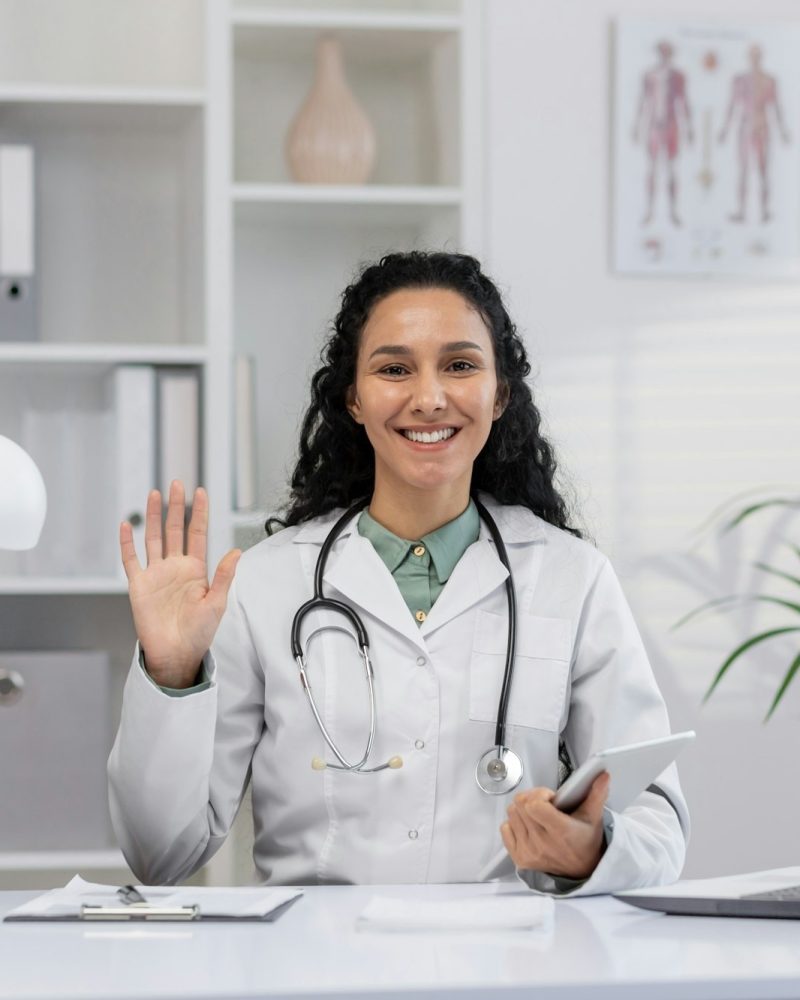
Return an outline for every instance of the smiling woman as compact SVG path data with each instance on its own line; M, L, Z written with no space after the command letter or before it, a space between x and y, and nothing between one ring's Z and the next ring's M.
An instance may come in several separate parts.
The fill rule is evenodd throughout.
M486 443L493 422L502 415L504 394L498 385L492 340L481 315L456 292L436 288L397 290L376 304L362 332L354 383L349 390L348 408L353 419L364 427L375 456L375 481L370 504L370 515L401 538L419 538L464 512L469 501L473 464Z
M286 512L267 526L271 536L245 554L227 553L209 586L205 557L208 498L199 489L185 539L183 488L172 484L163 538L159 493L147 500L147 568L141 567L126 523L119 534L139 644L126 687L120 728L109 763L111 814L127 861L144 882L184 880L214 853L226 835L252 777L256 868L267 883L476 881L515 878L537 892L596 893L673 880L682 867L689 820L673 764L622 813L607 809L608 781L601 775L577 810L567 815L552 804L562 757L578 766L596 749L668 735L669 721L636 627L611 566L569 523L565 504L554 486L555 462L526 380L530 370L524 348L495 286L472 257L457 254L395 253L366 268L347 289L314 378Z

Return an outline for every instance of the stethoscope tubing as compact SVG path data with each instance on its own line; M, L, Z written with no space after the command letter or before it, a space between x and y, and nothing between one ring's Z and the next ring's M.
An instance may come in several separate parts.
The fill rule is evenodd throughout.
M505 583L508 607L508 631L505 667L498 708L495 737L495 742L498 748L505 747L506 722L515 655L517 610L515 591L509 558L502 538L496 524L486 508L474 495L473 501L483 521L491 534L499 557L508 573Z
M345 525L368 504L368 498L364 498L346 510L333 525L322 545L316 564L314 578L314 596L300 607L294 615L291 631L291 643L292 653L299 667L301 680L316 722L327 745L339 763L330 765L322 762L320 766L357 773L373 773L396 765L387 763L368 768L364 766L369 758L375 738L376 712L373 669L369 655L369 641L365 626L356 611L343 602L323 596L323 578L329 552ZM350 763L338 748L326 727L316 704L308 677L300 639L301 622L309 612L320 608L344 615L353 627L360 653L364 661L370 706L370 724L368 741L361 761ZM508 608L508 631L505 667L498 708L495 736L497 762L510 752L505 743L506 721L513 671L516 641L516 599L510 563L504 543L495 522L482 502L473 496L473 501L494 542L497 553L508 574L505 583Z

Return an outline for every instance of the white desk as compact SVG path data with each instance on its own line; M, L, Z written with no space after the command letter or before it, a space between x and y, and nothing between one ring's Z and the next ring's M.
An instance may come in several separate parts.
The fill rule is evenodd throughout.
M329 996L379 997L383 1000L467 997L471 1000L526 997L536 1000L765 1000L800 997L800 921L684 918L645 913L605 897L557 902L555 928L550 934L494 932L490 934L391 934L355 931L354 920L373 893L443 898L518 891L515 886L313 887L274 924L111 925L51 924L0 924L0 997L16 1000L140 1000L286 998ZM0 914L34 894L0 892Z

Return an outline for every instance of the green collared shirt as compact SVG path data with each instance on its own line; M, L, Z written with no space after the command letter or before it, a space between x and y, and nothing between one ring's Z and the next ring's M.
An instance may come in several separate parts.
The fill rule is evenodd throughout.
M480 520L475 503L471 500L461 515L432 532L416 540L403 539L394 534L374 520L366 509L358 520L358 533L369 540L393 577L408 607L418 624L422 624L442 591L454 568L468 547L479 538Z

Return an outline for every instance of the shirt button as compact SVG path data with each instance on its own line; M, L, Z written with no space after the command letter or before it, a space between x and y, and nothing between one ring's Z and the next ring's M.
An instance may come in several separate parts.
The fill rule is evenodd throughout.
M417 657L416 662L418 666L423 666L426 664L426 660L424 656L421 656Z
M415 740L415 745L416 749L420 750L424 748L425 744L423 740L419 739Z
M425 547L422 545L416 545L413 550L413 554L418 557L424 556L426 551Z
M426 619L427 615L423 610L418 610L415 614L415 618L419 623L423 623Z
M408 835L409 839L414 840L418 839L418 831L414 829L408 831Z

